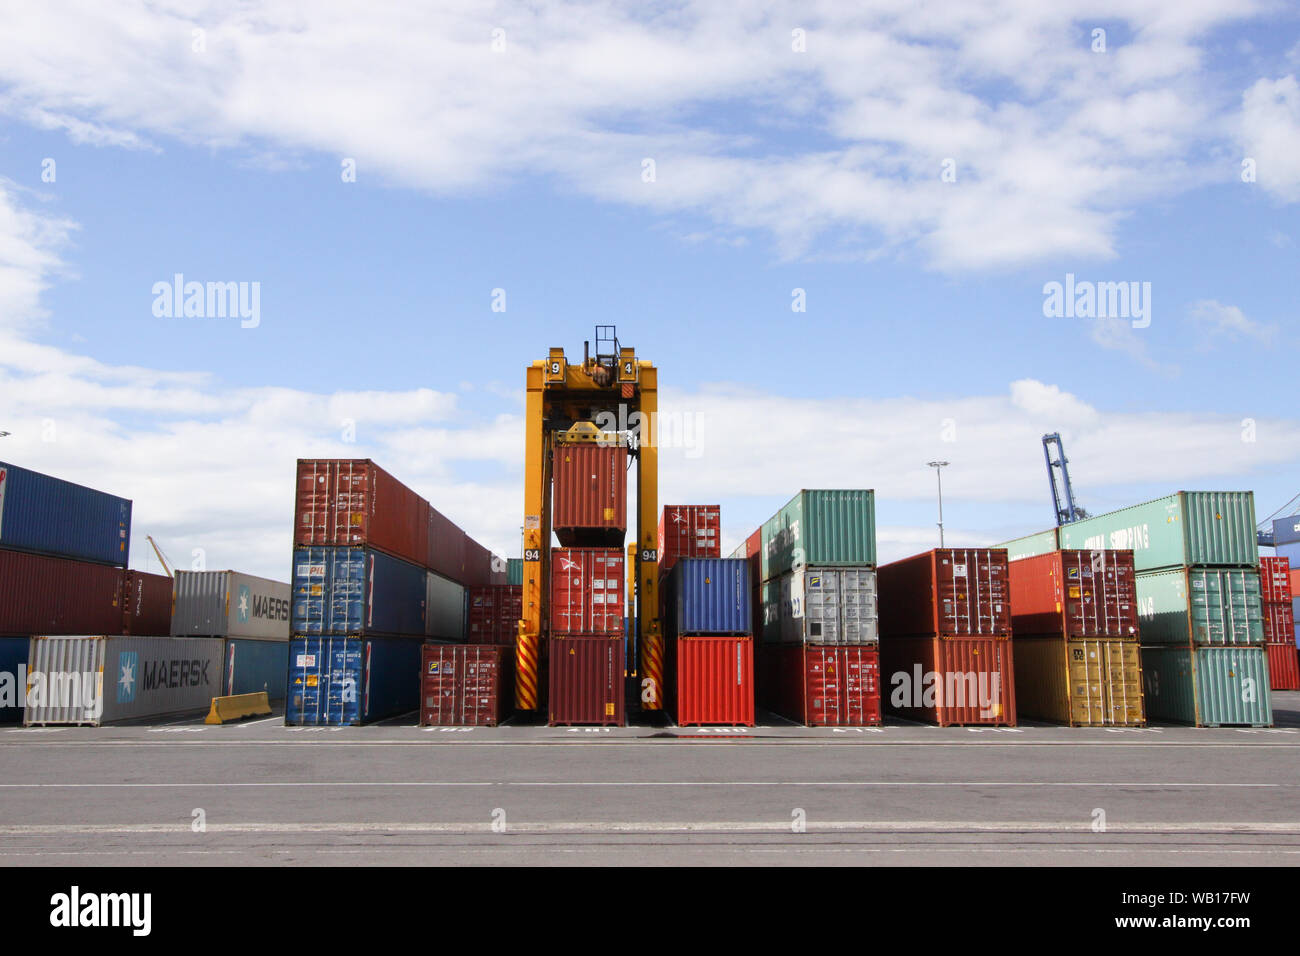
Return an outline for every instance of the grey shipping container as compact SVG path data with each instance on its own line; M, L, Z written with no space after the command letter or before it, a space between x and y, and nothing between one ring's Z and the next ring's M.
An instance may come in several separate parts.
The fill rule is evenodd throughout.
M222 663L224 643L221 639L115 636L35 636L30 642L24 725L73 724L96 726L119 721L206 712L212 699L222 693Z
M288 641L290 627L291 589L289 584L232 571L193 572L177 571L174 576L171 633L175 636L241 637L265 640Z
M875 570L857 568L807 568L787 573L780 580L780 638L782 642L826 644L876 644L878 640L878 610Z
M455 641L464 640L466 632L465 622L466 614L466 593L464 587L434 572L426 572L425 635Z
M1272 525L1275 545L1286 545L1300 542L1300 515L1292 515L1281 518L1273 519Z

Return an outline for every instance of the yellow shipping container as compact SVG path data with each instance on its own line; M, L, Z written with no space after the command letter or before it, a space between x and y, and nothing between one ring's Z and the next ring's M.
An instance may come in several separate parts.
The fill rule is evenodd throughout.
M1136 643L1119 639L1067 639L1062 636L1018 637L1014 641L1016 702L1019 715L1077 726L1144 726L1146 722L1139 648Z

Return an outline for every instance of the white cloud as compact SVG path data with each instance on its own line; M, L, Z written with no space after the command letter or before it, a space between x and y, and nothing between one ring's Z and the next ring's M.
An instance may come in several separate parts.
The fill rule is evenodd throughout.
M1287 202L1300 201L1300 88L1293 74L1274 80L1261 78L1242 97L1242 133L1244 155L1256 161L1257 183L1275 196Z
M1246 317L1239 307L1226 305L1214 300L1199 300L1191 306L1190 313L1194 323L1205 336L1202 341L1204 347L1210 347L1213 339L1220 337L1234 339L1253 339L1267 344L1272 341L1277 331L1275 326L1260 323Z

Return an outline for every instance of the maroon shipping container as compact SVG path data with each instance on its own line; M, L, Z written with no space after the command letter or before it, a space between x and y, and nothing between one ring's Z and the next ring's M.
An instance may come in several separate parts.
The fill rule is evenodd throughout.
M491 583L491 566L492 556L489 550L470 537L464 536L464 560L461 576L457 579L464 587L485 587Z
M367 546L423 567L428 565L430 553L430 506L425 500L370 460L303 459L298 461L295 512L295 544L299 546Z
M606 446L593 443L556 446L553 457L554 503L552 525L562 545L622 547L627 527L627 449L623 446Z
M1007 549L937 549L879 567L877 580L881 637L925 636L952 637L986 636L1007 638L1011 632L1011 612Z
M622 726L625 721L625 642L623 638L591 637L553 634L549 642L548 661L548 708L550 725L597 725Z
M601 548L569 548L552 550L550 627L553 634L604 636L622 636L624 632L625 554L621 549Z
M992 638L941 639L936 637L895 637L880 642L882 695L890 713L910 719L940 725L1016 725L1016 717L1012 641Z
M668 672L672 681L669 690L670 707L678 725L754 726L755 695L753 641L751 636L688 636L666 640Z
M1061 635L1072 638L1099 638L1138 639L1138 622L1134 558L1132 550L1060 550L1011 562L1008 569L1013 632L1017 635Z
M493 585L485 588L471 588L468 593L468 618L467 639L470 644L490 644L512 645L516 642L518 622L522 616L522 585Z
M428 512L427 552L423 562L424 566L458 583L465 584L462 579L465 563L467 536L460 528L430 505Z
M664 576L680 558L691 557L720 558L720 505L676 505L664 507L660 516L658 530L659 552L659 575Z
M170 636L173 582L171 577L128 570L123 577L123 594L122 603L123 617L122 634L135 636Z
M424 644L422 649L420 726L497 726L513 711L514 675L514 651L509 647Z
M1283 603L1290 604L1294 597L1291 585L1291 571L1288 557L1261 557L1260 559L1261 595L1262 600L1265 604L1274 603Z
M1294 642L1285 644L1266 644L1271 690L1300 690L1300 655Z
M881 706L878 650L873 647L842 645L791 644L760 645L760 704L772 712L807 726L872 726L881 724Z
M1296 646L1296 638L1293 605L1289 602L1284 604L1270 603L1264 603L1263 609L1264 639L1266 643Z
M108 635L121 633L123 625L123 569L80 561L11 551L0 551L0 634L21 635Z

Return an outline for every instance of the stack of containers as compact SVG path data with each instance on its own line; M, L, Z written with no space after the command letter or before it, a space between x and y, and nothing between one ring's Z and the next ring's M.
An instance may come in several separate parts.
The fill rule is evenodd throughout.
M482 588L472 588L467 591L468 613L467 642L476 645L500 645L514 647L516 642L518 623L522 615L522 585L501 584Z
M1145 724L1140 656L1135 571L1131 550L1068 550L1009 560L1009 572L1015 666L1014 678L1018 716L1039 718L1075 726L1141 726Z
M664 507L659 520L658 531L659 553L659 575L661 580L665 578L679 559L689 557L720 558L720 505L675 505Z
M745 558L685 557L676 560L661 592L661 614L666 636L666 660L667 704L678 725L754 726L755 699L754 664L749 563Z
M1064 525L1057 531L1062 549L1132 548L1135 562L1147 717L1203 726L1271 726L1272 720L1253 496L1251 492L1178 492L1160 499Z
M761 616L755 625L759 640L759 701L766 709L808 726L866 726L880 723L881 715L874 492L870 490L801 490L742 545L751 568L758 567L757 604Z
M211 638L221 641L221 657L218 693L235 694L266 692L272 703L286 698L286 677L289 654L291 597L289 584L233 571L178 572L171 581L171 635L181 638Z
M1289 559L1285 557L1260 557L1260 571L1266 650L1272 690L1300 690L1300 660L1295 639L1294 594Z
M889 711L901 717L942 725L1016 725L1016 703L1011 630L1011 608L1007 553L1006 549L944 549L927 552L879 567L881 655Z

